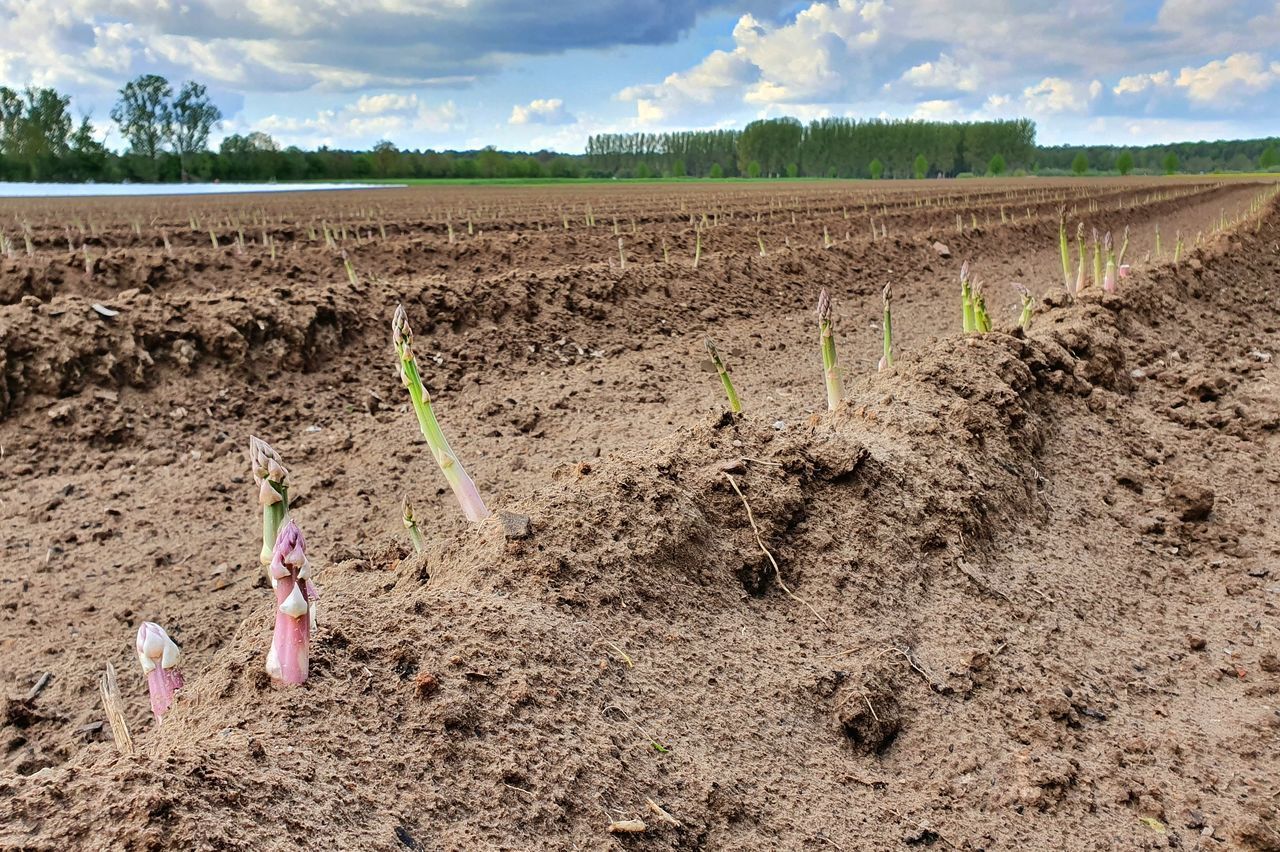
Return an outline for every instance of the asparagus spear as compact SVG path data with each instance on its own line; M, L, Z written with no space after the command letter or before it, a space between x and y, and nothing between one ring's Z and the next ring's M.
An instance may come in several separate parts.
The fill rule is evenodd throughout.
M435 458L468 520L478 522L490 516L491 512L485 505L473 481L467 474L460 461L450 447L434 415L429 394L422 382L415 357L412 351L412 333L402 304L395 311L392 324L393 340L398 359L398 369L401 380L409 391L421 430Z
M269 564L278 532L288 514L288 473L278 453L266 442L250 435L249 453L253 477L259 491L258 500L263 510L263 542L260 554L260 562L264 565Z
M315 602L320 596L311 578L311 567L305 552L305 541L295 521L289 520L281 529L274 546L269 571L276 598L276 618L271 647L267 655L266 670L274 681L281 684L296 685L306 681L309 673L309 644L315 618Z
M1070 252L1065 223L1065 207L1060 207L1059 212L1059 239L1061 260L1064 277L1064 285L1068 293L1072 293L1072 286L1070 266Z
M730 410L735 413L741 413L740 401L727 369L712 339L708 337L704 340L707 349L718 374L729 402Z
M180 658L180 649L157 623L143 622L138 630L135 647L143 671L146 675L151 707L158 723L171 707L174 695L184 684L183 676L178 669Z
M1104 292L1115 292L1116 288L1116 258L1112 248L1112 239L1109 231L1104 238L1103 249L1106 259L1105 271L1103 278L1103 288Z
M817 312L823 368L827 392L828 410L835 410L843 398L843 388L840 370L836 354L832 328L832 315L829 295L824 287L820 293L817 308Z
M962 310L962 329L965 334L970 333L976 330L976 323L972 291L969 282L969 267L966 260L962 265L960 275Z
M892 366L893 362L892 351L891 293L891 283L886 283L882 291L883 311L882 327L883 333L883 355L879 362L878 369L882 371Z
M424 542L422 534L419 528L411 505L408 501L407 496L402 499L402 512L404 525L407 530L415 551L421 553L424 549Z
M1031 324L1033 308L1033 300L1029 289L1020 283L1015 283L1013 286L1018 290L1021 300L1021 311L1018 323L1023 330L1028 330Z

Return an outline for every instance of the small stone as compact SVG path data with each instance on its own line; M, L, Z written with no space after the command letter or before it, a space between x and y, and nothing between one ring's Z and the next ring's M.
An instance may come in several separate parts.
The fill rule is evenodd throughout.
M1186 638L1187 644L1190 649L1194 651L1202 651L1207 647L1207 642L1204 637L1196 635L1188 635Z
M935 241L932 245L933 250L942 258L949 258L952 256L948 246L939 241Z
M1280 657L1272 653L1265 653L1260 656L1259 666L1262 671L1271 674L1280 673Z
M501 509L497 514L506 538L510 540L527 539L531 533L531 520L528 516Z
M702 320L706 322L714 322L719 319L719 312L713 307L708 307L700 312L699 317Z
M721 462L718 467L723 472L731 474L740 474L746 472L746 466L744 460L739 458Z

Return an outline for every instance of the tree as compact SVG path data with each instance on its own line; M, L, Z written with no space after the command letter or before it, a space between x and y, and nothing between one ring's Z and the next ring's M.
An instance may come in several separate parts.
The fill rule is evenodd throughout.
M877 157L870 162L869 167L870 175L873 180L880 180L884 171L884 165Z
M50 88L29 87L21 94L11 89L0 87L0 152L20 165L27 178L39 180L51 176L64 166L63 162L70 150L73 122L69 110L70 98Z
M1088 159L1084 153L1080 152L1073 159L1071 167L1072 171L1077 175L1083 175L1088 171L1089 165Z
M678 158L673 163L671 171L672 176L678 178L683 178L687 175L686 166L684 160Z
M647 164L642 161L638 166L635 173L635 177L642 180L651 178L651 172Z
M913 174L916 179L924 179L928 172L929 165L928 161L923 154L918 154L913 163Z
M715 179L720 179L724 177L724 173L721 166L718 162L712 164L709 173L709 177Z
M786 168L786 174L788 178L796 178L799 174L799 168L797 163L791 161Z
M1260 169L1264 170L1268 170L1280 165L1280 153L1275 144L1271 144L1260 154L1259 165Z
M761 177L761 167L759 161L753 160L748 164L747 171L747 176L753 179Z
M1001 154L997 153L990 160L988 164L987 171L990 175L997 176L1003 174L1006 169L1006 163L1004 158Z
M1173 174L1179 170L1179 159L1176 154L1170 152L1162 159L1162 165L1166 174Z
M187 176L189 160L192 155L205 151L212 128L221 121L222 115L219 109L211 102L203 85L188 80L183 85L178 95L166 109L168 114L168 137L174 150L178 154L184 181Z
M140 76L129 82L120 90L119 98L109 114L119 127L121 133L129 143L132 152L151 161L153 174L165 139L171 136L172 116L168 100L173 96L172 88L167 80L159 75L150 74Z
M400 152L394 144L387 140L381 140L373 148L373 154L374 168L379 177L386 178L397 173L400 160Z
M1133 170L1134 164L1134 159L1131 151L1125 150L1119 156L1116 161L1116 168L1122 176L1127 176Z

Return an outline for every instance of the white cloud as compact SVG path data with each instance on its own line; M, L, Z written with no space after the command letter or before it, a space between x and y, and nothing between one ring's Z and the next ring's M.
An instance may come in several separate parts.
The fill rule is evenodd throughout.
M976 92L982 81L982 73L976 64L961 64L948 54L943 52L937 59L918 64L908 69L901 76L901 81L915 87L925 89L945 89L966 92Z
M1120 78L1112 91L1117 95L1133 95L1140 94L1149 90L1164 89L1168 88L1172 82L1172 74L1168 71L1160 71L1155 73L1143 73Z
M1191 67L1182 68L1176 80L1176 85L1186 90L1188 98L1193 102L1201 104L1234 104L1266 91L1280 79L1280 62L1265 63L1259 54L1235 53L1222 60L1215 60L1197 68Z
M563 99L535 99L526 105L515 105L507 122L513 125L539 124L552 125L572 124L576 119L565 109Z
M1046 77L1037 84L1027 87L1022 94L1022 104L1027 111L1036 114L1048 114L1068 112L1084 112L1103 89L1101 82L1096 80L1089 83L1069 80L1059 77Z
M450 100L434 106L420 100L417 95L388 94L361 96L356 101L335 109L320 110L312 116L304 117L272 114L253 122L245 123L247 128L268 133L284 144L315 145L367 145L379 139L387 139L404 148L428 147L432 140L423 136L457 130L463 126L457 106Z

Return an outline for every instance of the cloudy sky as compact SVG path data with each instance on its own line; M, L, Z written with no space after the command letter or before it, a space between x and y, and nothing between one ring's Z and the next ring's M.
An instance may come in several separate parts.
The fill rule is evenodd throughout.
M219 134L263 129L285 145L365 146L385 137L401 147L498 147L577 151L594 132L738 126L761 116L881 116L949 119L1028 116L1038 121L1040 143L1083 142L1140 143L1280 134L1280 0L1143 0L1139 2L954 0L552 0L111 0L0 0L0 84L54 86L73 95L75 108L105 124L115 90L130 77L149 72L206 83L227 118Z

